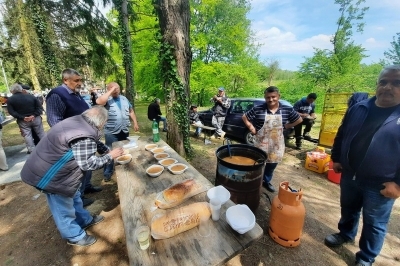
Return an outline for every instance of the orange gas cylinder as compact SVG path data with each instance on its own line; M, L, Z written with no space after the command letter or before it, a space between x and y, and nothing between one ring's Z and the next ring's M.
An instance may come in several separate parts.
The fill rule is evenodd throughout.
M269 223L269 234L275 242L286 247L295 247L299 245L305 218L305 208L301 200L303 193L301 189L298 191L292 190L289 185L289 182L285 181L280 183L278 195L274 197L271 209Z

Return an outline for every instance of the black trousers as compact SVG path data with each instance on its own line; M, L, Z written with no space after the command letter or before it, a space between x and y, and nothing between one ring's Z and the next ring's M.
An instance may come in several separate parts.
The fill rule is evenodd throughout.
M314 125L315 121L316 120L312 119L303 118L303 119L302 123L299 124L294 127L295 132L295 136L296 138L300 138L302 135L302 128L304 124L305 126L303 135L308 132L310 132L313 125Z

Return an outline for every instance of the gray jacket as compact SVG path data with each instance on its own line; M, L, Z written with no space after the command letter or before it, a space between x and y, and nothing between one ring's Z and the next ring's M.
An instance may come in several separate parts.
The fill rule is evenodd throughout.
M97 141L100 137L100 131L85 120L82 115L78 115L66 119L53 126L46 136L42 139L27 160L21 172L21 179L26 183L33 186L42 191L50 193L58 194L69 197L73 197L80 186L83 177L83 173L76 162L74 158L70 144L73 141L82 138L91 138Z

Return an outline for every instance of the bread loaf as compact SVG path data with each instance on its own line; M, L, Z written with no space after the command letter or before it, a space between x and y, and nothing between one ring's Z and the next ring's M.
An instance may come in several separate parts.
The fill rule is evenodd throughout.
M163 215L154 217L151 223L151 234L154 239L164 239L172 237L178 234L191 229L199 225L200 220L210 219L211 213L208 202L198 202L173 210L172 210Z
M158 208L165 209L173 207L178 205L184 202L184 201L197 194L205 191L207 189L203 185L199 184L196 180L192 179L187 179L168 188L158 194L156 199L155 204Z

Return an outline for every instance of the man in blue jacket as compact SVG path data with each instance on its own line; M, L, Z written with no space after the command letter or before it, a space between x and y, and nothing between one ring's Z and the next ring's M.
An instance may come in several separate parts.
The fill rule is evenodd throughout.
M332 151L333 170L337 173L342 173L340 185L341 193L340 201L341 209L341 217L338 225L339 233L328 235L325 239L325 244L330 247L338 247L348 242L353 242L357 233L358 226L361 210L363 215L363 226L359 244L360 251L356 253L356 265L371 265L381 250L387 230L387 225L394 202L400 195L400 65L393 65L383 69L379 76L375 96L369 99L359 102L349 109L345 116L335 139Z

